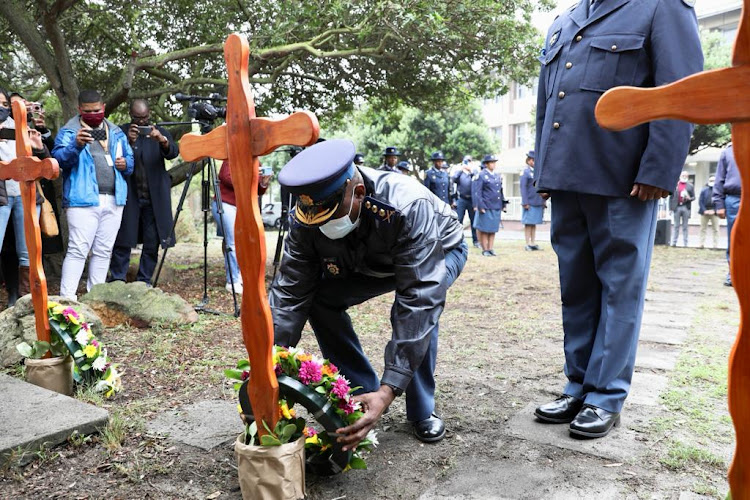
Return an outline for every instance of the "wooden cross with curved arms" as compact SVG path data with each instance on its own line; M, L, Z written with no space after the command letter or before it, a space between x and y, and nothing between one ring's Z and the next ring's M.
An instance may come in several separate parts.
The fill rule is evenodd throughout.
M32 155L32 148L30 143L27 122L26 107L22 102L16 101L12 105L15 127L16 159L6 162L0 162L0 180L12 179L18 181L20 185L24 216L24 233L29 254L30 268L30 286L35 316L35 323L38 340L50 342L50 328L47 313L47 284L41 261L41 236L38 216L36 209L36 180L41 178L54 179L59 176L59 167L57 161L51 158L40 160ZM47 352L44 357L49 357L51 353Z
M232 33L226 40L224 51L228 75L228 95L226 123L203 136L196 134L187 134L180 140L180 153L184 161L195 161L207 157L229 160L237 205L237 216L235 224L235 235L237 258L244 284L241 308L241 321L244 341L251 366L251 376L247 387L259 433L265 434L263 420L272 430L278 421L278 384L272 363L273 323L265 287L266 246L263 225L258 202L259 162L258 157L269 153L281 145L310 146L319 138L319 124L314 114L302 111L279 120L256 117L253 98L248 79L249 47L246 37Z
M733 51L732 67L700 73L662 87L648 89L625 87L608 90L598 102L595 112L597 120L602 127L612 130L621 130L657 119L677 119L703 124L731 122L735 158L742 178L742 191L746 197L750 190L750 83L750 0L744 0L740 24ZM729 472L730 489L734 500L750 499L750 291L750 207L743 199L733 230L731 241L730 264L733 283L739 299L741 315L739 332L729 358L728 403L736 431L736 451Z

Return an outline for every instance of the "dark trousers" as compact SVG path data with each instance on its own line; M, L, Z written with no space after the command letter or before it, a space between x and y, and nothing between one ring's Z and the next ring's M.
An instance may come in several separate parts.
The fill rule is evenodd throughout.
M139 223L143 240L142 251L136 280L150 284L157 264L158 252L158 233L151 200L139 199ZM110 263L111 280L118 280L125 281L130 261L131 247L114 245Z
M335 364L350 381L353 387L362 386L361 392L372 392L378 390L380 383L379 379L363 350L359 340L353 328L347 309L374 297L394 291L396 287L395 277L377 278L355 274L345 279L323 279L317 291L309 316L309 321L314 331L323 356ZM423 361L415 371L412 380L406 390L407 419L411 421L418 421L428 418L434 410L434 395L435 387L434 374L437 352L439 327L437 322L430 334L430 345ZM468 257L468 249L464 241L460 246L448 252L445 257L446 273L445 281L446 287L450 287L462 270Z
M456 210L458 219L461 224L463 224L464 218L464 214L467 213L470 220L470 225L472 237L472 240L475 245L478 241L476 230L474 227L474 223L475 213L473 209L472 202L471 200L467 200L459 197L456 202Z
M629 392L634 366L656 224L657 201L642 202L635 198L618 198L557 191L552 194L551 243L558 257L561 289L565 360L565 373L568 379L564 393L611 412L619 412Z

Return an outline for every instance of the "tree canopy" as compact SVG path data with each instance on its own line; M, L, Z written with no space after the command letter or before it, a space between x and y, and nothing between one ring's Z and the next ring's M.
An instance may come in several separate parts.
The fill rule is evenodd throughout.
M153 110L160 118L174 117L181 109L165 97L175 92L198 93L225 92L223 41L231 31L246 34L251 45L250 78L256 92L259 113L283 113L302 108L336 117L374 96L384 101L434 106L447 101L468 101L476 97L505 92L509 81L527 81L538 69L536 58L541 38L529 19L536 8L550 8L550 0L324 0L316 2L291 2L272 0L165 0L122 2L118 0L3 0L0 4L0 54L5 71L0 83L38 97L45 88L54 91L64 117L75 115L78 89L95 88L103 92L109 113L131 98L149 98Z
M482 117L478 103L474 102L456 109L450 108L429 112L419 108L402 105L388 108L376 103L352 114L343 129L332 133L333 137L338 136L353 139L360 153L364 154L367 166L376 166L382 163L382 154L386 146L396 146L409 162L421 169L429 168L431 164L429 157L434 151L441 150L449 163L459 163L464 155L468 154L478 158L486 154L495 153L500 149L495 137L491 135Z

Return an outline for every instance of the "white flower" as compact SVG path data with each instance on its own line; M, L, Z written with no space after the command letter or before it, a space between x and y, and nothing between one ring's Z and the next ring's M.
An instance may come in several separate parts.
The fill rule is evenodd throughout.
M106 367L107 362L106 361L106 357L104 356L100 356L93 362L92 367L93 369L99 371L104 371Z
M75 338L76 342L82 346L86 346L90 337L90 333L87 330L81 329L77 334Z
M379 446L379 442L377 438L377 434L375 430L373 429L368 432L368 433L365 439L370 441L374 447Z

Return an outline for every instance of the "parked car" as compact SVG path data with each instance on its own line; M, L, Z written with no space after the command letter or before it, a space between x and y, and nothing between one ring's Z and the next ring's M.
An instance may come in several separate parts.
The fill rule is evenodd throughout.
M263 224L267 227L279 228L281 221L281 202L275 202L264 205L261 211L262 215Z

